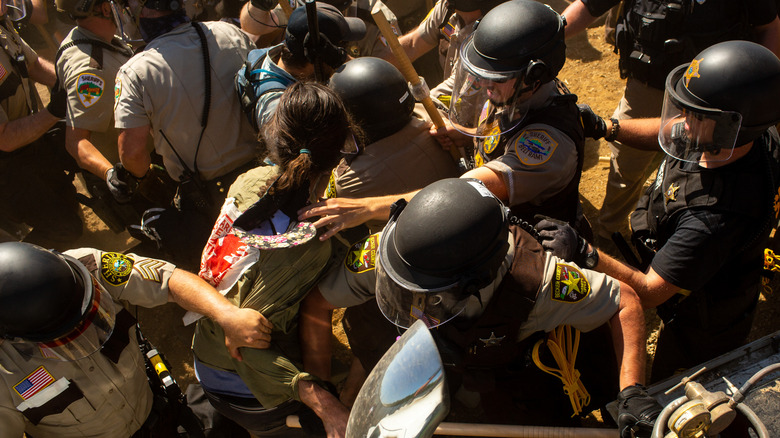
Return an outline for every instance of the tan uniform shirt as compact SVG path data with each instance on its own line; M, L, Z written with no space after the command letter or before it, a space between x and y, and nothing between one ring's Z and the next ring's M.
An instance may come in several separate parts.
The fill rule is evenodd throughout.
M139 429L148 416L152 406L152 394L147 380L142 356L136 340L134 327L129 329L129 341L116 364L99 352L77 361L33 360L21 355L9 342L0 340L0 411L0 434L4 437L20 438L24 431L37 438L97 437L114 438L129 437ZM114 298L147 307L165 304L168 299L168 281L174 269L173 265L163 261L141 257L133 254L126 255L83 248L65 252L83 263ZM54 413L45 416L35 426L19 409L37 407L55 409ZM57 402L68 396L67 388L76 385L82 395L57 409ZM25 382L33 378L42 385L36 392L25 393Z
M195 168L195 155L197 149L197 166L203 179L210 180L226 174L254 158L256 144L255 133L242 111L233 86L235 73L246 60L248 52L256 47L250 38L238 28L224 21L200 23L207 28L205 32L209 50L211 83L209 120L198 149L198 142L201 132L201 121L206 95L203 54L199 37L192 24L186 23L155 39L142 51L129 60L118 72L115 89L116 102L114 110L117 128L132 128L151 126L156 151L163 157L164 164L170 175L178 181L183 170L181 163L171 148L171 143L191 171ZM166 141L160 131L165 132Z
M620 287L618 281L604 274L594 271L583 269L556 257L546 252L543 280L537 295L536 301L526 321L520 328L518 341L537 331L549 331L562 324L567 324L584 331L592 330L609 320L618 311L620 300ZM343 262L329 273L318 285L319 290L328 302L337 307L347 307L360 304L374 298L376 279L376 266L381 233L377 233L354 245ZM476 297L470 297L472 303L467 304L464 313L480 314L478 310L484 307ZM486 304L492 293L489 287L480 291L482 304ZM513 248L500 272L506 272L506 267L510 266L514 253ZM504 276L500 274L492 286L497 287ZM571 293L576 289L578 295Z
M430 134L426 123L416 118L412 119L404 128L393 134L367 146L363 152L349 164L343 160L333 172L328 191L328 197L366 197L409 193L440 179L459 176L458 168L449 153L443 150ZM372 233L380 231L384 226L386 221L372 221L367 224Z
M0 51L0 123L5 123L32 114L32 109L36 107L39 109L43 106L32 81L28 78L22 78L19 71L15 68L11 61L13 59L23 59L28 67L38 59L37 54L18 34L7 17L0 17L0 46L4 49Z
M374 5L378 3L379 7L396 36L400 37L401 33L396 16L381 0L372 0L364 2L359 1L352 4L347 11L346 16L352 16L362 18L366 25L366 34L364 38L359 41L347 43L347 53L354 58L365 56L370 56L384 58L390 56L391 51L386 41L370 14L373 9ZM366 9L358 11L362 7Z
M119 130L114 128L113 96L114 82L119 68L133 56L132 50L119 39L115 38L111 43L119 52L86 43L77 44L62 51L57 63L56 69L61 84L68 92L68 107L66 119L67 126L83 129L90 131L90 142L112 163L119 163L119 155L117 145ZM61 46L75 40L87 39L101 41L99 37L86 29L76 26L64 39Z

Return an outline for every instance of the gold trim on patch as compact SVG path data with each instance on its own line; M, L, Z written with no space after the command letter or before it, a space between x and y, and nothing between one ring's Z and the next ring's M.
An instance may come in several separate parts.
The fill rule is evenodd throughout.
M100 271L101 275L105 281L114 286L119 286L127 282L132 272L134 262L132 258L120 253L108 252L101 255L101 264Z
M560 263L556 264L556 266L554 278L551 285L551 300L568 303L575 303L580 301L589 295L591 287L584 274L574 266Z

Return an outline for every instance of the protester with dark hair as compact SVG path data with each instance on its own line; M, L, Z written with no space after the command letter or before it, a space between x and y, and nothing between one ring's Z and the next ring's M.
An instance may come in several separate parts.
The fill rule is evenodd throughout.
M228 197L203 254L200 274L238 306L257 309L274 325L270 349L243 351L243 361L232 357L221 346L224 334L212 319L199 320L193 343L196 371L208 399L218 411L256 435L267 436L303 436L305 432L288 429L285 425L285 416L298 413L308 431L317 430L317 421L311 410L319 416L329 437L344 433L348 411L314 376L302 371L298 349L297 316L301 301L329 265L331 258L331 242L315 239L316 231L308 222L297 222L296 211L316 197L314 189L338 162L344 142L351 141L354 132L350 118L339 98L322 84L298 82L290 86L280 98L278 108L262 133L262 140L268 148L271 164L258 167L238 177L228 192ZM324 417L325 409L332 412Z

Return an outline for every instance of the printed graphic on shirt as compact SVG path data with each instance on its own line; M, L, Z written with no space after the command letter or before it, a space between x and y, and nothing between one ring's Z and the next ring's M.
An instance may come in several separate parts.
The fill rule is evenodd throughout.
M88 73L81 73L77 79L77 94L80 101L87 109L99 101L102 96L105 83L102 78L96 75Z
M573 303L579 302L589 294L590 290L590 284L582 273L574 266L558 263L556 265L555 276L552 283L551 299L554 301Z
M127 282L132 272L134 262L132 258L120 253L106 252L101 257L101 263L100 272L102 277L111 285L118 286Z
M548 161L554 153L558 144L545 130L529 130L523 132L514 143L514 150L519 160L523 163L530 166L540 165Z
M8 73L8 72L2 64L0 64L0 82L4 80L6 77Z
M48 386L55 381L49 372L42 366L40 366L19 383L14 386L14 389L25 401Z
M150 259L146 259L138 262L133 265L133 269L135 269L144 279L160 283L162 278L161 269L165 264L165 262L158 260Z
M355 273L361 273L375 269L376 255L379 237L378 233L370 236L366 239L355 244L351 247L345 259L345 264L348 270Z
M121 79L120 78L116 78L115 82L114 97L114 109L116 109L116 106L121 95L122 89Z

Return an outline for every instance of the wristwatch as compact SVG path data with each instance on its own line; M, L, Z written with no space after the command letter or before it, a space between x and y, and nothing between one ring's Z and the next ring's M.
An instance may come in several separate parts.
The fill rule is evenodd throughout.
M592 250L585 255L584 263L584 267L591 270L595 268L599 261L599 257L597 248L595 246L591 245Z

